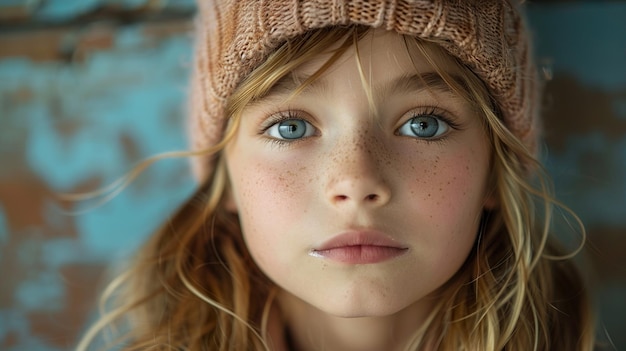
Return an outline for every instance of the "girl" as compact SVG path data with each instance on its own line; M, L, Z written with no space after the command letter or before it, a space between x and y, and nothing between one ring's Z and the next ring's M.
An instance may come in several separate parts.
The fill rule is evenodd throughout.
M592 350L594 333L586 294L581 279L567 256L562 256L551 238L553 199L535 156L537 145L537 80L522 22L515 6L501 0L473 2L447 1L234 1L200 1L192 92L191 133L195 148L194 168L200 185L198 191L147 243L129 268L106 291L108 311L88 334L78 349L86 349L97 333L116 326L112 343L131 350Z

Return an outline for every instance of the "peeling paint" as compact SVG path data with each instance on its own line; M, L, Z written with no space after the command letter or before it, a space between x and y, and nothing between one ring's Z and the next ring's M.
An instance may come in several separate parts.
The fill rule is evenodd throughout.
M71 214L96 205L97 201L73 203L59 200L59 192L92 191L112 182L125 174L139 161L161 152L184 149L186 145L181 117L183 113L191 38L170 32L146 31L143 26L128 26L111 31L111 47L99 45L84 47L81 60L37 62L24 58L0 59L0 113L3 117L0 138L0 237L0 344L1 350L44 350L71 349L90 314L101 277L93 272L104 272L106 266L125 259L193 189L193 183L187 172L188 160L168 160L159 162L113 200L81 214ZM168 189L166 198L161 192Z

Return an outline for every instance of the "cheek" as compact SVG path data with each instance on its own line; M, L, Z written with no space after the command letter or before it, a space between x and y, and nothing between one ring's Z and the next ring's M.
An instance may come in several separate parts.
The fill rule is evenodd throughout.
M415 263L430 268L433 280L442 284L454 274L463 265L475 242L483 207L485 186L489 164L484 154L477 156L469 150L446 155L441 155L425 160L427 167L414 167L411 178L405 177L410 196L406 203L410 203L412 207L410 218L402 219L408 225L415 229L415 248L419 253L418 257L420 261Z
M405 162L404 169L399 170L399 174L404 174L402 183L406 189L407 198L405 203L411 207L412 219L405 219L414 228L424 235L419 239L424 247L434 248L433 255L438 249L440 254L446 252L451 255L455 252L464 257L473 244L477 231L484 205L487 176L489 167L488 152L483 149L478 150L470 148L466 150L460 148L448 153L440 153L436 155L424 155L412 162Z
M266 260L265 253L275 251L281 247L288 245L289 241L285 239L291 237L290 230L296 227L295 221L307 210L307 193L306 189L307 167L269 160L254 158L239 157L228 164L233 194L245 239L252 254L261 266Z
M399 170L399 174L405 174L406 188L417 204L427 206L433 210L432 215L448 216L453 218L458 217L453 214L461 214L468 211L475 212L477 208L481 210L485 197L486 182L489 165L487 152L481 148L481 150L470 149L424 157L403 162L406 166Z
M253 215L260 210L268 216L277 215L276 211L285 211L293 201L301 197L304 189L302 180L306 172L306 167L298 164L291 164L269 159L262 159L258 157L239 157L229 162L230 177L232 182L233 192L239 213L245 217Z

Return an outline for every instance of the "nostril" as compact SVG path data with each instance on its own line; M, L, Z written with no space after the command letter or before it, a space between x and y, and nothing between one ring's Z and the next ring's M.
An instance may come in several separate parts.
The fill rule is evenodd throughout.
M382 203L382 200L386 198L376 193L372 193L365 196L361 198L364 203L371 203L373 204L378 203ZM333 196L333 201L335 204L346 203L350 201L352 199L356 200L357 198L358 197L354 197L354 198L344 194L338 194Z

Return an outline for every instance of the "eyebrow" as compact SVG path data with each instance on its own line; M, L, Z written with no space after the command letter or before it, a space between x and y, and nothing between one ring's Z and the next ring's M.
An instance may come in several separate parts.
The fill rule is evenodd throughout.
M445 93L456 94L452 87L449 85L441 75L435 72L423 72L425 73L405 74L400 76L373 88L373 95L378 98L396 94L415 92L427 89ZM279 79L268 91L263 97L264 98L276 95L287 94L291 94L301 87L301 84L307 80L310 76L293 72ZM326 80L320 78L308 83L302 90L311 93L316 93L321 95L329 93L329 88ZM462 79L450 73L451 79L460 86L464 86Z
M445 80L441 75L435 72L424 72L426 73L405 74L374 88L373 92L376 97L386 96L411 92L416 92L421 90L428 89L445 93L449 93L456 94L453 89ZM458 83L462 82L460 78L450 74L451 79Z
M294 72L291 72L278 80L268 91L263 97L264 98L275 95L290 94L294 92L301 87L302 83L307 81L312 76L303 74L298 74ZM314 92L321 95L328 92L328 85L326 81L322 79L317 79L308 83L301 91Z

